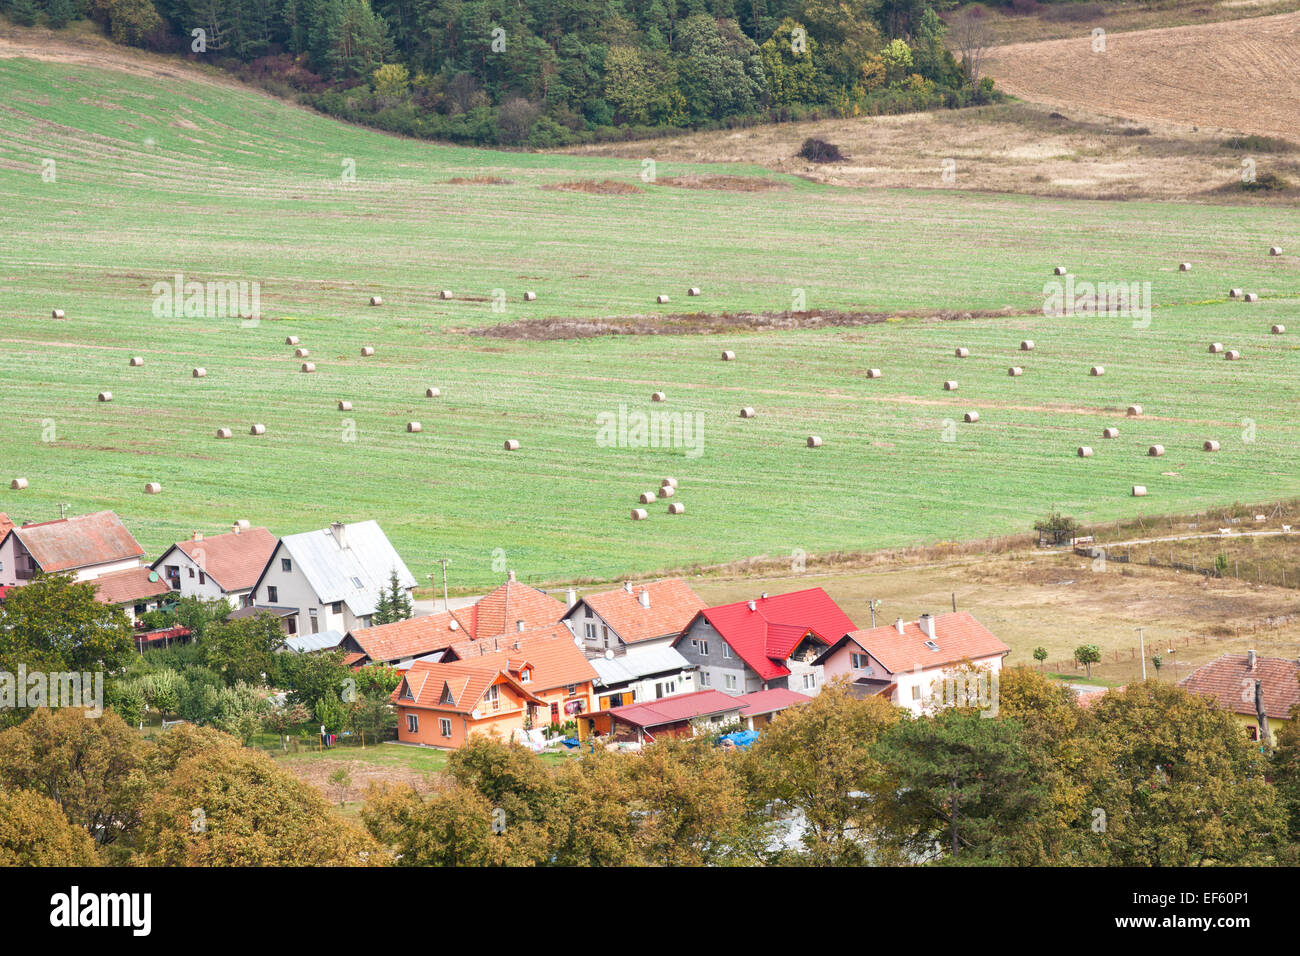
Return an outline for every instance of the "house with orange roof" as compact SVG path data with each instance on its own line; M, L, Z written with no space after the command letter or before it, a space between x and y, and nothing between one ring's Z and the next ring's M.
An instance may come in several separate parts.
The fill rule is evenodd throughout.
M936 615L924 614L915 622L905 623L900 617L895 624L846 632L817 658L827 681L844 676L858 696L884 696L893 703L919 714L935 704L936 695L941 696L945 678L961 668L971 666L997 672L1011 649L990 632L967 611Z
M27 584L37 572L70 574L76 581L92 581L104 575L143 567L144 550L113 511L101 512L10 527L0 542L0 586L21 586Z
M226 598L236 609L252 604L252 590L276 547L277 538L264 527L246 528L236 523L230 532L209 537L196 530L190 540L176 543L151 565L180 596L204 599Z
M138 567L101 575L93 580L96 587L96 599L102 603L120 607L137 620L150 611L158 609L166 598L172 594L171 588L156 572L147 567Z
M1292 722L1294 708L1300 705L1300 662L1291 659L1259 657L1253 649L1244 654L1225 654L1180 680L1177 684L1190 692L1209 699L1216 705L1233 714L1251 741L1266 740L1275 746L1278 729Z
M698 612L708 605L679 577L633 586L629 581L618 589L591 594L570 601L570 606L563 616L571 631L581 640L588 657L623 656L631 650L670 645Z
M482 597L472 606L454 612L460 626L464 630L463 639L477 640L542 628L555 624L565 612L565 605L542 591L517 581L514 572L510 571L505 582Z
M405 664L446 649L466 638L465 630L455 612L444 611L382 625L352 630L345 636L340 646L346 654L362 655L354 659L362 663Z

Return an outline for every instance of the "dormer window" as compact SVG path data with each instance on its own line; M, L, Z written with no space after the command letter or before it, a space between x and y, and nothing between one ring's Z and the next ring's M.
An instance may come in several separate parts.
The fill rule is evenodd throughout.
M938 645L932 640L925 641L925 645L929 650L938 652L939 648Z
M521 671L520 677L521 679L521 683L527 683L531 682L531 669L526 668Z

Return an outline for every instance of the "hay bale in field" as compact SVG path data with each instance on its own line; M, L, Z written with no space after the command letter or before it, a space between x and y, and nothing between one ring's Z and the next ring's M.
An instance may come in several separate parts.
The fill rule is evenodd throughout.
M426 388L425 397L428 398L435 398L440 397L440 388L436 387Z
M363 346L360 351L360 355L363 357L372 357L375 353L375 349L370 346Z
M201 367L197 367L192 370L192 378L201 378L206 376L207 372L205 368Z
M1020 344L1020 351L1034 351L1035 345L1033 340L1022 340Z
M1094 377L1098 377L1104 375L1105 371L1104 367L1100 366L1094 366L1090 368L1090 375Z
M305 358L309 357L309 350L305 348L300 347L295 350L295 357L300 358Z
M532 291L526 291L523 295L524 301L535 301L537 297L536 293Z
M731 361L735 360L735 355L734 351L724 350L721 354L721 361Z
M1132 485L1132 497L1143 497L1147 495L1147 489L1145 486L1137 485Z
M679 515L684 513L685 507L683 503L677 502L673 502L669 504L667 511L669 515Z
M656 498L656 494L653 492L644 492L640 494L639 499L640 503L644 504L653 503Z
M520 447L520 441L511 439L504 442L504 450L511 451L518 450Z
M1259 301L1258 293L1248 292L1243 294L1242 299L1248 303L1253 303Z
M1224 347L1221 343L1215 342L1210 344L1208 351L1212 354L1223 353Z
M1089 446L1078 446L1077 453L1078 457L1084 458L1093 456L1093 449Z
M667 304L670 300L668 295L661 294L656 296L656 300L657 304Z
M316 369L315 363L310 362L303 362L299 370L303 373L313 373Z
M250 435L264 435L266 432L266 426L257 422L250 427Z
M954 380L948 380L943 383L943 389L946 391L954 391L958 389L958 382Z
M687 291L688 296L692 297L696 297L701 295L701 290L697 287L690 287Z
M449 300L453 298L453 294L452 290L444 289L439 292L441 300Z
M53 319L64 319L65 315L64 311L60 309L53 309L51 314Z
M20 477L12 480L11 485L11 490L23 490L28 488L28 479Z
M1140 417L1143 413L1143 406L1134 404L1129 406L1126 413L1130 417Z
M822 440L820 436L814 435L810 435L807 439L807 447L812 448L820 447L822 444Z
M289 346L295 346L299 345L300 339L296 336L291 335L286 337L285 344Z
M1163 446L1158 444L1156 444L1149 447L1148 454L1151 457L1161 457L1165 454L1165 450Z
M1103 428L1102 437L1105 439L1113 439L1118 438L1119 432L1118 428L1112 427Z
M339 411L353 411L353 405L351 401L341 400L336 404Z
M668 486L676 488L678 484L677 478L667 477L661 480L661 486Z
M246 519L237 519L233 524L233 528L241 530L251 530L251 522Z
M740 408L740 417L746 419L754 418L756 414L755 409L749 406Z
M380 306L384 303L382 297L378 296L371 296L369 300L369 306Z
M1284 325L1276 324L1271 327L1271 333L1277 335L1285 334L1286 329Z
M1187 272L1191 271L1192 267L1191 263L1185 262L1179 263L1179 271L1183 272Z
M231 429L223 427L216 429L216 438L221 439L230 439L233 437L233 433Z
M1243 290L1240 288L1231 288L1229 291L1229 298L1241 298L1243 295Z
M969 349L964 347L959 347L955 349L955 357L962 358L969 357L970 353Z
M878 368L869 368L867 371L867 377L873 379L882 377L882 371Z
M638 508L631 509L631 519L635 521L645 520L648 518L648 514L647 510Z
M1215 440L1206 440L1203 444L1203 450L1209 452L1216 452L1220 450L1220 443Z
M112 393L108 391L98 393L97 401L102 402L111 402L113 398Z
M144 365L144 361L143 357L132 357L129 361L129 367L141 367Z
M1223 354L1225 354L1225 360L1230 361L1235 361L1241 359L1241 353L1236 350L1229 350Z
M1269 249L1269 255L1274 257L1281 256L1283 251L1281 247L1271 246Z
M162 487L160 483L154 482L146 483L144 490L146 494L157 494L161 493Z
M977 423L980 419L979 413L974 411L965 413L964 420L967 423Z
M1054 268L1054 274L1059 276L1067 274L1067 269L1063 266L1058 266Z
M662 485L658 491L658 497L662 499L673 497L676 489L672 486L668 485Z
M652 392L651 401L655 403L661 403L666 402L666 395L663 391Z
M416 421L407 422L406 431L409 433L418 433L422 431L422 426L420 422Z
M1021 367L1017 367L1013 366L1008 369L1008 375L1011 377L1018 377L1023 375L1023 370Z

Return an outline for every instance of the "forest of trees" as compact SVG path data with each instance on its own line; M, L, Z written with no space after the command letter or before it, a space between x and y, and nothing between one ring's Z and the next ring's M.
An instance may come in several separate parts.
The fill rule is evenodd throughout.
M647 0L451 0L0 0L0 11L21 24L41 22L57 28L84 16L97 21L118 42L205 59L335 116L404 134L478 144L539 147L774 120L903 112L987 102L997 95L991 83L954 58L943 41L947 27L939 15L955 6L958 0Z

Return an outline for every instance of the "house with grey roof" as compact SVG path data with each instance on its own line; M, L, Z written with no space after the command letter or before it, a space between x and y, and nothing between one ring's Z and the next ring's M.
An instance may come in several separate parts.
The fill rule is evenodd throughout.
M695 691L694 666L674 648L660 644L629 650L618 656L611 649L605 657L590 658L589 662L599 676L593 687L601 710L636 703L646 702Z
M286 631L291 635L336 631L343 633L371 626L371 619L394 570L409 598L417 582L376 521L370 520L348 524L335 522L328 528L281 538L252 589L252 607L296 608L296 612L286 618Z

